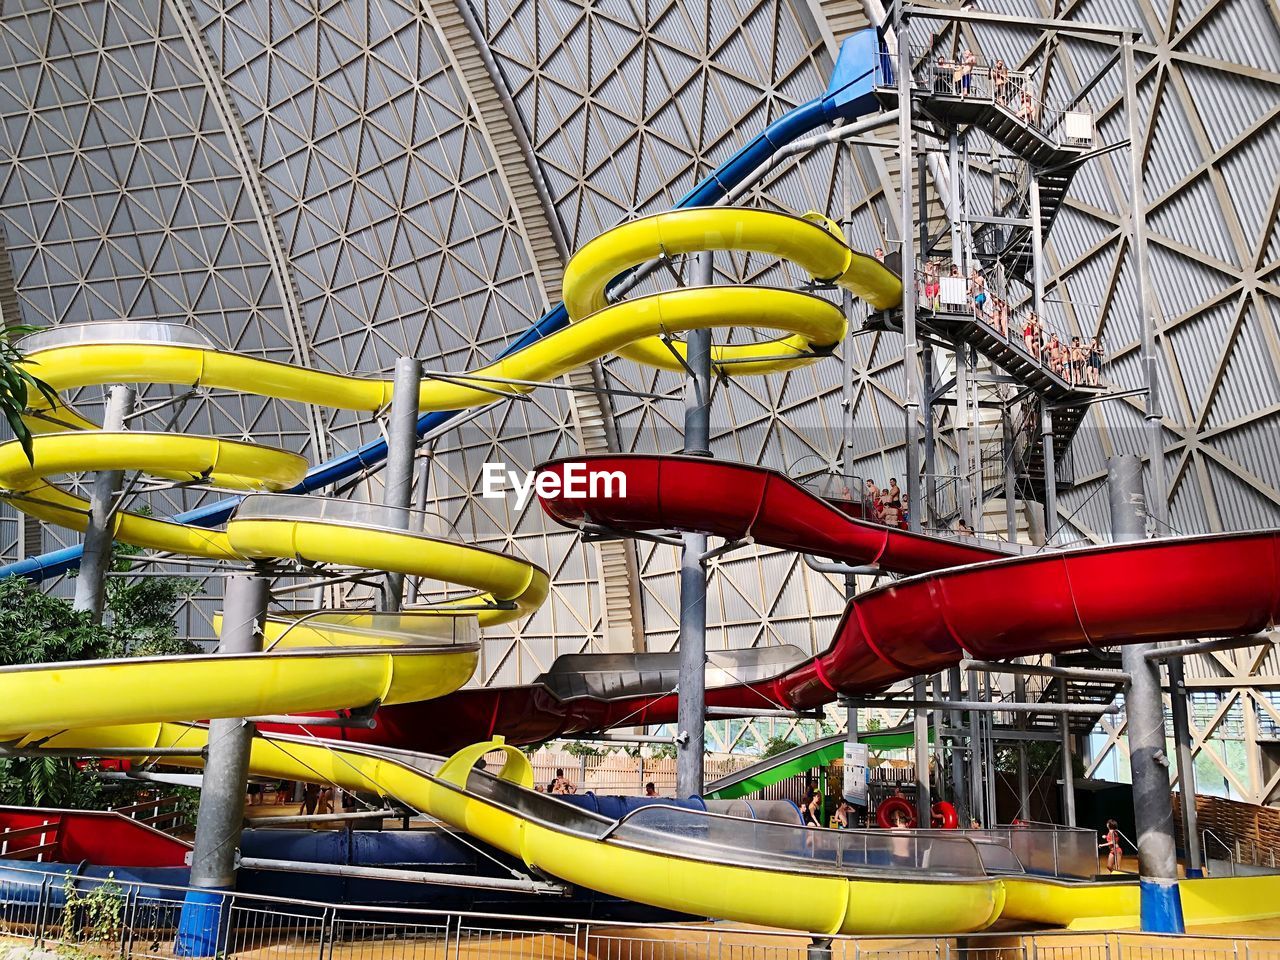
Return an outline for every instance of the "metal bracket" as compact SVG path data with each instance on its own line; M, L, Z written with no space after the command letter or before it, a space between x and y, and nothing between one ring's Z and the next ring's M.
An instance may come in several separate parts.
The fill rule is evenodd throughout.
M737 540L727 542L718 547L709 550L701 554L698 559L700 563L704 563L710 560L726 554L742 547L749 546L755 543L754 537L749 534Z
M376 729L376 712L382 701L375 701L362 707L346 711L346 716L324 717L285 714L275 715L262 715L245 718L245 722L252 723L283 724L291 724L303 726L330 727L360 729Z
M614 540L637 539L664 545L681 546L683 541L674 535L656 534L641 532L626 532L618 531L603 525L584 520L576 525L580 533L582 541L587 543Z
M673 343L674 339L664 327L659 335L659 338L683 369L688 377L692 379L696 382L697 378L695 373L689 365L686 358L674 347Z

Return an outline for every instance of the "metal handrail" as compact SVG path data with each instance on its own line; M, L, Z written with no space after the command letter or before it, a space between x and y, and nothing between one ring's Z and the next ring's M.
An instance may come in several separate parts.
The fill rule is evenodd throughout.
M454 956L452 946L468 936L503 937L503 953L516 959L546 955L546 943L539 938L534 952L521 952L517 935L545 937L547 933L581 945L590 954L593 943L605 948L632 939L648 944L670 944L672 935L688 938L717 938L725 954L741 952L742 937L756 943L761 929L734 924L694 927L687 923L610 920L603 922L571 917L363 905L342 906L327 902L225 891L219 919L234 927L238 918L271 910L277 939L286 927L296 930L299 938L314 937L323 957L339 923L355 941L358 931L367 931L370 940L395 940L402 944L416 933L446 938L441 955ZM122 906L118 944L103 941L94 955L113 960L137 956L164 956L154 951L135 952L135 946L171 929L189 887L84 876L73 878L77 889L92 884L114 890ZM5 935L40 945L57 942L69 933L61 928L66 909L52 903L52 891L64 881L45 872L14 867L8 873L29 875L31 879L6 879L7 887L29 889L34 898L9 917ZM1137 957L1147 957L1155 944L1159 949L1185 947L1186 953L1168 953L1171 960L1189 960L1206 954L1248 956L1250 944L1264 944L1269 951L1280 946L1280 938L1199 933L1190 945L1179 935L1146 933L1131 945L1122 933L1106 937L1109 960L1125 960L1128 949ZM1022 946L1010 946L1008 931L966 933L965 957L993 951L1022 960L1032 960L1045 950L1070 949L1080 931L1054 930L1026 934ZM897 960L925 955L957 955L954 936L937 937L922 949L920 934L876 936L876 955ZM758 946L752 952L763 960L782 960L808 948L813 934L789 930L768 930L770 940L780 941L776 947ZM228 930L224 956L255 954L258 943L238 941ZM848 943L851 957L865 936L823 933L824 939ZM146 891L166 891L172 895L160 899ZM599 950L600 955L620 953L616 948Z
M1235 864L1236 864L1232 847L1223 838L1210 828L1205 828L1201 834L1201 845L1203 861L1207 866L1211 859L1208 850L1208 841L1211 837L1227 852L1226 861L1230 866L1230 876L1236 876Z
M1033 312L1027 302L1018 311L1010 306L1006 331L1001 335L1005 343L1025 355L1045 371L1072 387L1091 386L1074 379L1074 369L1068 360L1063 373L1054 371L1047 359L1047 348L1053 336L1058 334L1060 345L1068 349L1073 335L1053 328L1041 317L1041 328L1039 350L1033 353L1026 347L1026 339L1022 334L1025 319ZM976 309L972 295L969 291L969 277L948 277L941 272L944 261L939 261L938 283L945 279L963 280L966 285L964 306L969 313ZM917 304L926 305L929 299L924 296L925 277L923 266L918 260L914 274L917 286ZM996 334L1001 333L985 309L980 318L976 313L973 319L980 320ZM988 282L987 290L991 297L999 297L1007 304L1007 290L998 290ZM1099 343L1099 354L1102 364L1106 362L1106 352ZM1099 375L1099 387L1104 385L1103 377ZM921 306L922 311L928 311L927 306ZM1082 342L1087 338L1081 335Z

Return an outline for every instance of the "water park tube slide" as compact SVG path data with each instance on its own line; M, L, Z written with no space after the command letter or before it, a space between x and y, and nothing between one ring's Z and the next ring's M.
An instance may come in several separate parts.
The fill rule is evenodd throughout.
M707 784L704 794L706 798L716 800L730 800L758 792L790 778L828 764L842 756L847 735L840 733L801 743ZM873 750L909 749L914 742L914 733L910 724L886 730L860 733L859 740Z
M983 929L999 918L1083 928L1135 926L1140 913L1137 882L1073 883L1025 875L994 848L985 850L960 832L838 831L724 817L671 807L645 806L616 821L533 790L532 769L523 754L499 740L474 744L444 761L416 753L264 734L253 741L250 769L257 775L294 780L319 779L347 789L388 794L518 858L531 869L615 896L681 912L828 934L960 933ZM1181 881L1187 924L1209 924L1275 916L1280 876ZM206 727L168 723L67 731L48 738L47 746L91 752L105 745L202 748L208 739ZM478 760L496 751L506 754L498 774L476 769Z
M138 896L148 901L181 904L191 871L186 864L192 845L117 812L0 806L0 913L45 899L50 910L61 911L67 894L66 876L84 893L109 879L139 885ZM478 841L431 827L411 830L353 829L335 830L246 828L240 836L240 851L245 860L261 858L315 864L365 866L456 875L460 880L480 878L510 879L513 859ZM290 913L319 916L326 904L397 906L519 914L530 910L531 894L487 887L431 884L404 879L337 876L327 873L289 873L242 866L237 875L237 893L311 901L315 906L292 903ZM636 922L668 922L697 919L575 887L567 895L537 899L538 914Z
M623 473L627 497L555 496L541 500L551 516L573 527L587 520L625 531L695 529L735 539L750 535L759 545L820 554L853 563L880 562L883 568L935 569L860 596L848 605L829 648L817 657L780 660L728 669L724 681L708 684L707 704L723 708L784 707L806 711L832 701L837 693L876 692L900 680L955 664L963 653L994 659L1132 641L1189 639L1261 630L1276 621L1280 599L1279 533L1269 532L1178 538L997 559L974 544L915 535L849 517L774 470L704 458L610 455L577 459L588 469ZM461 743L449 734L450 718L465 717L468 732L527 742L627 725L673 722L678 704L671 686L647 683L634 667L632 679L580 689L561 682L554 670L537 683L520 687L467 689L438 700L411 703L382 710L378 732L348 731L347 737L404 747L450 750ZM545 468L562 471L564 461Z
M831 701L837 693L877 692L897 681L953 666L965 654L996 659L1131 642L1179 640L1247 633L1266 629L1280 618L1280 531L1265 531L1164 539L1005 558L919 574L851 599L827 651L769 680L716 691L718 705L756 706L762 701L795 709L808 709ZM861 535L859 520L843 522L857 533L829 529L830 519L804 490L767 468L684 457L606 457L582 459L588 470L600 467L623 471L628 481L626 498L543 497L549 514L572 525L589 516L632 530L682 528L753 535L760 544L828 553L862 563L842 542ZM724 504L724 490L744 491L745 507ZM911 544L901 532L886 531L881 538ZM742 516L751 516L744 529L736 525Z
M1008 893L1004 879L989 874L962 838L933 838L897 849L890 834L872 857L869 838L857 838L861 859L832 834L758 823L743 846L744 821L682 811L684 822L653 823L650 813L616 822L532 792L527 760L498 741L467 747L438 769L415 755L312 739L258 738L250 766L262 776L326 780L347 788L389 793L568 881L671 909L822 932L942 932L981 929L999 915ZM434 696L459 683L457 665L443 680L421 663L465 658L453 645L367 643L377 628L356 615L335 614L295 630L304 643L324 642L324 647L282 647L289 625L268 654L18 667L0 670L0 729L22 748L62 747L90 752L107 747L202 749L206 731L169 722L271 711L330 710ZM609 279L656 255L736 248L780 256L883 307L901 295L899 280L872 259L855 253L821 220L729 208L681 211L638 220L589 243L571 262L565 282L569 327L478 373L527 381L546 379L609 351L623 350L645 362L677 363L653 337L703 327L748 326L782 330L779 342L721 347L714 360L735 374L783 369L814 360L844 336L844 317L828 301L793 291L737 287L680 289L605 306ZM222 532L127 513L117 516L114 536L143 546L218 559L301 559L447 580L479 591L480 617L495 622L535 610L547 591L547 574L526 562L398 527L405 511L389 516L372 505L265 494L247 497ZM89 422L62 404L37 414L44 426L73 431L36 437L32 465L12 445L0 448L0 480L23 509L72 527L83 527L83 502L47 480L69 470L138 469L180 480L210 480L233 489L276 490L296 481L301 462L289 454L231 441L166 434L85 432ZM1124 609L1094 625L1056 595L1048 561L1085 563L1085 587L1095 552L978 564L1000 581L1030 569L1045 593L1036 617L974 618L971 631L995 639L978 653L1010 645L1005 654L1135 637L1204 635L1275 616L1275 535L1257 534L1202 542L1231 542L1239 562L1196 568L1196 584L1214 588L1214 605L1243 613L1211 616L1190 591L1152 629L1149 612L1126 590ZM224 387L372 412L387 402L387 384L240 357L199 344L114 339L67 343L76 328L60 328L35 343L40 375L59 389L125 380ZM947 578L967 574L964 569L922 575L862 598L849 608L878 629L855 635L847 616L831 651L779 675L724 689L732 700L808 705L828 701L836 685L882 685L893 670L930 669L957 653L960 634L931 621L945 615ZM454 379L422 384L420 409L445 410L490 402L493 393ZM919 593L903 600L910 621L897 637L877 599L908 588ZM477 759L497 747L508 757L499 778L472 770ZM1245 583L1267 592L1265 610L1239 596ZM114 696L96 704L90 694L105 689ZM459 728L467 718L453 713L446 725ZM1158 596L1144 580L1135 592ZM1224 568L1236 583L1217 582ZM1202 541L1175 541L1180 550Z
M845 39L826 91L820 96L798 106L777 118L701 181L675 205L678 210L712 206L724 202L732 190L784 148L823 126L876 113L881 109L873 88L879 44L875 29L866 28ZM350 477L386 459L387 439L379 438L308 470L288 492L301 494L312 493ZM59 575L79 565L82 547L76 545L0 567L0 576L19 575L40 579ZM571 319L565 303L560 303L500 352L499 361L515 355L568 326ZM201 506L174 517L178 523L209 528L226 521L239 501L236 497ZM457 413L457 409L433 409L422 414L417 424L419 436L441 428ZM621 275L609 279L610 286L624 279Z

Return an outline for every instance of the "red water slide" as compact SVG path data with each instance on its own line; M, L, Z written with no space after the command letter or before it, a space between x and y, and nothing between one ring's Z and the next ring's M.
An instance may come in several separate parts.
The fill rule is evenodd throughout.
M786 550L831 558L855 565L876 564L888 572L911 574L976 563L1008 555L992 546L918 534L851 516L853 504L829 502L777 471L755 466L687 456L610 455L552 461L538 471L559 476L562 493L540 500L548 515L567 526L577 526L585 522L623 532L673 529L703 532L736 541L750 535L757 543ZM598 496L571 497L564 494L566 468L572 464L579 471L575 485L590 491L593 474Z
M858 596L848 604L828 650L763 681L709 688L707 704L729 708L776 706L807 710L831 701L838 693L874 692L905 678L954 665L964 654L993 659L1133 642L1179 640L1240 634L1265 629L1280 620L1280 530L1164 539L992 560L977 547L913 535L850 519L775 472L756 467L685 457L603 457L585 459L590 469L622 469L627 479L626 497L547 497L542 506L556 519L576 526L582 519L617 530L698 529L737 540L749 533L757 543L898 569L935 569ZM677 698L669 692L608 698L557 696L547 684L467 690L437 700L380 709L375 731L348 730L345 737L439 752L497 733L520 744L617 726L672 722Z

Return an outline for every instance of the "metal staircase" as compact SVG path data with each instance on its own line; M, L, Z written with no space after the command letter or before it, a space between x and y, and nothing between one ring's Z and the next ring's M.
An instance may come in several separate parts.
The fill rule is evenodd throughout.
M998 211L1001 218L1029 220L1031 213L1027 199L1032 175L1038 180L1040 193L1040 236L1048 236L1075 174L1092 150L1092 143L1075 140L1065 135L1065 118L1072 115L1069 111L1048 112L1034 96L1037 123L1020 118L1016 107L1024 90L1031 91L1031 79L1027 74L1014 73L997 89L988 66L975 67L968 92L962 97L945 71L939 73L934 64L935 47L913 52L912 100L920 114L946 131L971 126L980 129L1022 161L1020 175ZM1032 229L1028 225L984 224L973 232L974 251L989 269L998 262L1011 275L1027 278L1032 270ZM877 80L877 97L888 107L897 105L898 91L892 76L886 73ZM882 71L889 58L881 57Z
M1066 682L1066 704L1110 705L1122 691L1121 684L1108 680L1090 680L1072 679ZM1121 669L1119 652L1098 649L1058 655L1055 661L1062 666L1116 671ZM1027 677L1027 697L1042 703L1061 703L1063 680L1055 677ZM1048 714L1028 714L1027 729L1057 732L1060 728L1061 716ZM1068 726L1072 735L1081 736L1088 734L1098 722L1096 717L1085 715L1068 715Z

